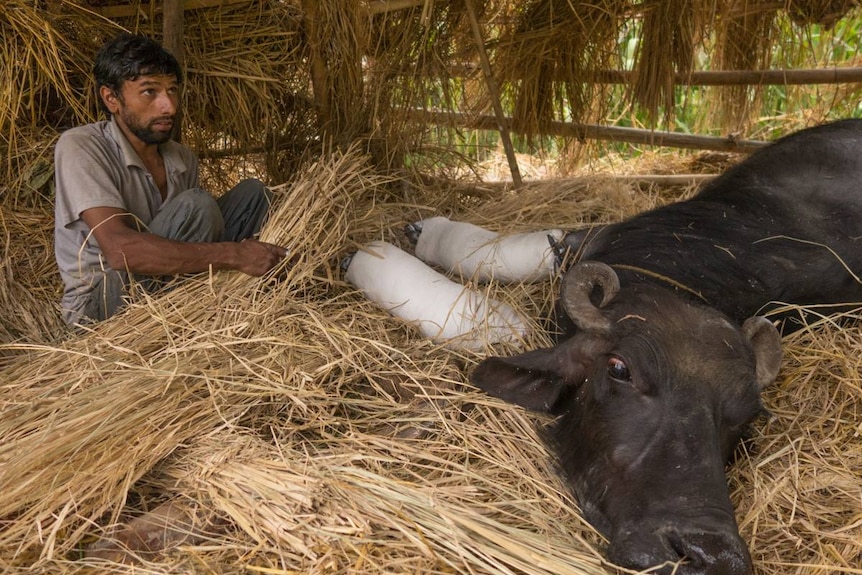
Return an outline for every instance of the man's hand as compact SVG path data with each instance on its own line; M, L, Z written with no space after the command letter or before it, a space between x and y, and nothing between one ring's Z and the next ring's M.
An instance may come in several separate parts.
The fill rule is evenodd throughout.
M261 276L268 272L285 259L288 254L288 250L280 246L252 239L247 239L235 244L238 250L239 264L238 270L253 276Z

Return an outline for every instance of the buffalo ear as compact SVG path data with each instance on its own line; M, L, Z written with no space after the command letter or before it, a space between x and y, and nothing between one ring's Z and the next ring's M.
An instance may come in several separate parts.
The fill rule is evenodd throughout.
M773 382L777 376L783 355L780 336L778 330L768 319L759 316L750 318L744 322L742 328L743 332L749 340L754 350L756 365L756 376L758 386L762 389Z
M472 383L491 395L532 410L546 412L552 412L567 385L567 378L553 369L560 364L557 348L533 350L513 357L492 357L483 361L475 368L470 377Z

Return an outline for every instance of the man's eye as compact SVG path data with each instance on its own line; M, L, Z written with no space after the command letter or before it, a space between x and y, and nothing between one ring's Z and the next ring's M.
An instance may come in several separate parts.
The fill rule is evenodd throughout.
M611 357L608 361L608 375L613 379L626 382L631 381L631 375L625 362L617 357Z

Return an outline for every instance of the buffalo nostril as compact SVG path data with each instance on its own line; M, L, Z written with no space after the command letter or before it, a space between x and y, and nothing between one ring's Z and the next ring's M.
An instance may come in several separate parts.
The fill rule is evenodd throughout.
M749 552L746 545L736 533L718 532L682 532L673 528L665 528L654 531L637 533L616 541L609 550L609 559L622 567L639 570L650 570L650 573L665 575L751 575L753 571Z
M750 575L753 570L749 552L746 545L736 533L695 532L691 533L681 533L675 530L671 530L664 535L671 549L684 561L683 568L677 573L685 573L709 575Z
M700 570L693 572L701 572L712 575L750 575L753 571L750 555L747 546L736 533L724 533L703 532L684 534L680 541L680 549L693 567Z

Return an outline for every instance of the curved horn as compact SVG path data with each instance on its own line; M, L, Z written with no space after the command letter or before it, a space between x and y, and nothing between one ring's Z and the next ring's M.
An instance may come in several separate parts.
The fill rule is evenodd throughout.
M561 298L565 311L576 325L583 330L605 332L610 331L610 323L600 309L608 304L616 295L620 286L618 276L611 267L606 264L595 261L581 261L564 275L561 290ZM598 307L593 304L590 297L596 287L602 288L602 298Z

